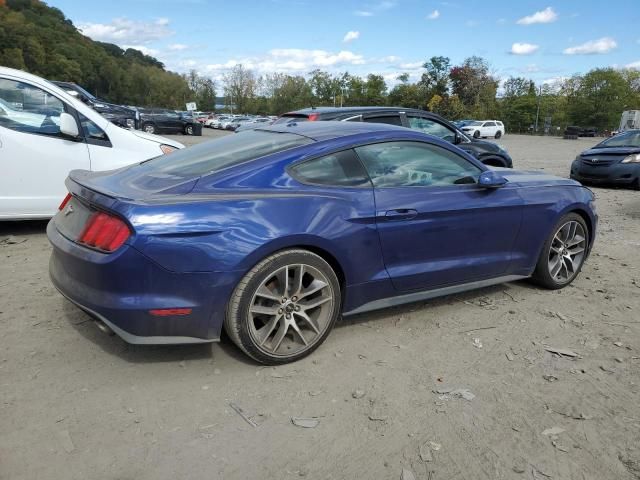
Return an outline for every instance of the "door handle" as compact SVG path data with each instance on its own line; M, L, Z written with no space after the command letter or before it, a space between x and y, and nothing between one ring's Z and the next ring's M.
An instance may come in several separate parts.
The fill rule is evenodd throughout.
M418 212L414 209L408 209L403 208L399 209L395 209L386 211L385 216L385 220L392 221L408 220L412 219L416 217Z

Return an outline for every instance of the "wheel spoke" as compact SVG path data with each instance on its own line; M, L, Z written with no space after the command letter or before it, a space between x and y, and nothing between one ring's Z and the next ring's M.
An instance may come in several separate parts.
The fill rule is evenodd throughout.
M300 306L305 310L310 310L315 308L331 300L331 297L325 296L320 296L311 300L307 303L301 303Z
M272 350L275 354L280 347L282 342L285 337L288 330L288 325L286 321L281 321L279 328L275 335L273 339L272 346Z
M290 325L293 331L295 331L299 338L301 339L305 346L308 346L308 343L298 326L295 322L295 320L291 322Z
M576 255L585 251L584 247L579 246L575 246L577 247L567 249L567 252L572 256Z
M257 296L278 302L280 302L282 295L280 295L276 292L271 291L266 285L261 285L263 286L260 286L256 293L256 297Z
M282 292L282 297L287 297L289 289L289 277L288 279L289 266L285 266L284 268L277 272L277 276L279 287L279 292Z
M275 316L266 324L262 328L257 331L259 338L259 344L262 346L266 342L273 332L273 331L283 317L281 316Z
M558 275L562 266L562 257L558 256L555 263L553 265L549 264L550 275L554 278Z
M301 311L299 312L295 312L295 315L298 316L303 319L306 324L317 334L321 333L320 332L319 326L316 321L311 318L306 312Z
M253 305L250 309L251 313L256 314L260 314L272 316L278 314L278 307L276 306L268 307L270 306L257 305Z
M579 244L585 241L585 239L584 237L580 235L577 235L575 236L567 242L567 247L571 247Z
M301 292L298 298L300 300L314 293L319 291L329 285L321 280L315 279L305 290Z
M303 289L303 280L305 272L305 268L304 265L296 265L294 272L293 281L292 296L297 296L299 297Z

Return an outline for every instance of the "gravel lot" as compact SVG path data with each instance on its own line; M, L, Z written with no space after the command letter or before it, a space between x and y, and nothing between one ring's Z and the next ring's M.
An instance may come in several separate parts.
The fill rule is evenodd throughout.
M5 479L330 479L470 479L640 479L640 192L597 188L600 223L596 247L578 279L564 291L548 292L520 282L359 316L340 323L322 347L305 360L286 366L266 369L249 361L227 341L212 345L137 348L100 332L86 315L63 299L50 284L47 272L49 251L44 222L0 223L0 380L0 478ZM515 168L542 169L566 177L574 155L596 143L594 139L567 140L509 135L499 141L513 154ZM577 357L558 356L545 351L543 344L573 350ZM300 428L292 423L292 417L315 418L316 428ZM187 144L221 134L206 129L204 137L175 137ZM258 427L251 426L229 404L240 407ZM439 393L452 389L462 389L463 397ZM9 235L20 243L6 243Z

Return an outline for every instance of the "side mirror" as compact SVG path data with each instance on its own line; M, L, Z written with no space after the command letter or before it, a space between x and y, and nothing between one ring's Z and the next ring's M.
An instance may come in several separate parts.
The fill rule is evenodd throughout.
M495 188L499 188L505 185L509 181L502 176L499 172L491 170L481 173L478 179L478 185L485 188L491 189Z
M60 132L64 135L76 139L79 137L79 132L77 123L74 117L68 113L62 112L59 117L60 121Z

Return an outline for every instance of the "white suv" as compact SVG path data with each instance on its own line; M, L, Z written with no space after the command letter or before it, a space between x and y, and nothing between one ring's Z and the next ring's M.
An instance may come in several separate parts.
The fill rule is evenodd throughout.
M184 148L182 144L165 138L117 126L57 86L39 77L14 69L0 67L0 161L1 165L0 184L0 220L48 218L53 216L67 192L64 182L70 171L76 169L98 171L115 169Z
M464 133L475 138L483 138L492 137L498 139L505 134L505 128L502 122L494 120L486 120L484 121L474 121L467 124L462 128Z

